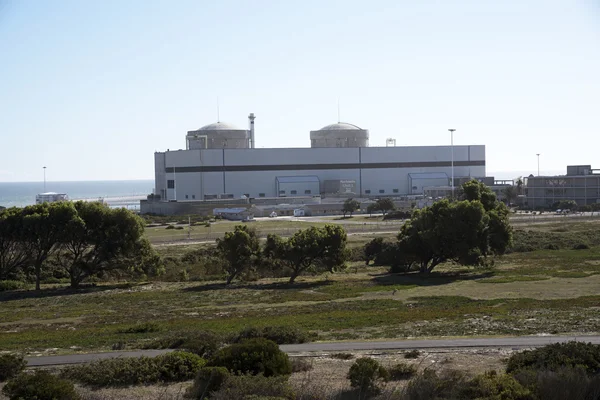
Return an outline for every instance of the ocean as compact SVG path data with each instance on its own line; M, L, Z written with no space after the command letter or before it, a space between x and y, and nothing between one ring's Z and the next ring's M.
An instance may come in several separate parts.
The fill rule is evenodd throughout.
M88 199L104 198L110 206L124 206L128 208L139 209L139 199L151 193L154 186L154 180L131 180L127 181L80 181L62 182L46 181L46 192L66 193L71 200ZM7 207L20 207L35 204L36 195L44 192L44 182L0 182L0 206Z

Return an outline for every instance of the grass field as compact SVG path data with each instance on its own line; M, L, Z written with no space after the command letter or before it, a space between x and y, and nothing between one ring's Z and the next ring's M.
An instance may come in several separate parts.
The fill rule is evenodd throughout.
M73 291L60 287L47 287L40 293L29 291L0 293L0 350L15 350L63 352L109 350L117 343L125 343L128 348L142 348L151 339L205 329L228 335L248 326L293 325L313 332L322 340L488 335L516 335L542 333L596 333L600 331L600 246L582 250L570 250L570 242L593 236L597 225L536 225L527 231L527 240L537 240L535 232L553 232L567 249L512 253L496 260L494 268L468 269L445 265L430 276L388 274L385 267L366 267L359 262L354 263L343 273L304 277L292 286L285 283L286 279L267 279L225 287L222 282L152 282L109 285L101 284L95 287ZM134 324L146 321L156 322L160 329L152 333L123 333ZM164 255L177 256L199 245L162 246L157 249ZM375 235L350 236L350 246L360 246Z

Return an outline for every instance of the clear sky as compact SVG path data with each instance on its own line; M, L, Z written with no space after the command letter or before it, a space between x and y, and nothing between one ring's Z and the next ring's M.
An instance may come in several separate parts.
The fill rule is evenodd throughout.
M371 146L383 146L387 137L396 138L398 145L431 145L450 144L449 128L456 128L455 144L486 144L488 174L503 171L536 172L536 153L541 153L541 172L564 172L567 164L590 164L600 169L600 1L569 0L436 0L338 0L269 1L189 0L164 1L132 0L82 1L0 0L0 181L41 181L44 164L51 180L108 180L153 178L153 151L185 148L185 132L216 121L216 98L220 98L220 120L246 127L248 112L256 113L256 147L309 147L309 131L337 121L338 97L341 104L341 119L370 130Z

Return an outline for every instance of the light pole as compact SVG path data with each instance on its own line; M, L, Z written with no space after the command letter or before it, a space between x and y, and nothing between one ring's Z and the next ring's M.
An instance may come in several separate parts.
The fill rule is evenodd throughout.
M44 179L44 193L46 193L46 166L43 167Z
M452 200L454 200L454 161L453 142L453 134L456 129L447 129L450 131L451 135L451 188Z
M537 155L537 160L538 170L538 174L536 175L540 176L540 153L535 154Z

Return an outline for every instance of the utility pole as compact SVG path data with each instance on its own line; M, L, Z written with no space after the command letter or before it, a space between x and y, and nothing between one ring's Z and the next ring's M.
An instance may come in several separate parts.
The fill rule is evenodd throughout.
M540 174L540 153L535 154L537 155L537 163L538 171L537 175L539 178Z
M454 162L453 141L453 134L456 129L447 129L450 131L451 135L451 188L452 200L454 200L454 186L455 185L454 178Z
M43 167L44 183L44 193L46 193L46 166Z

